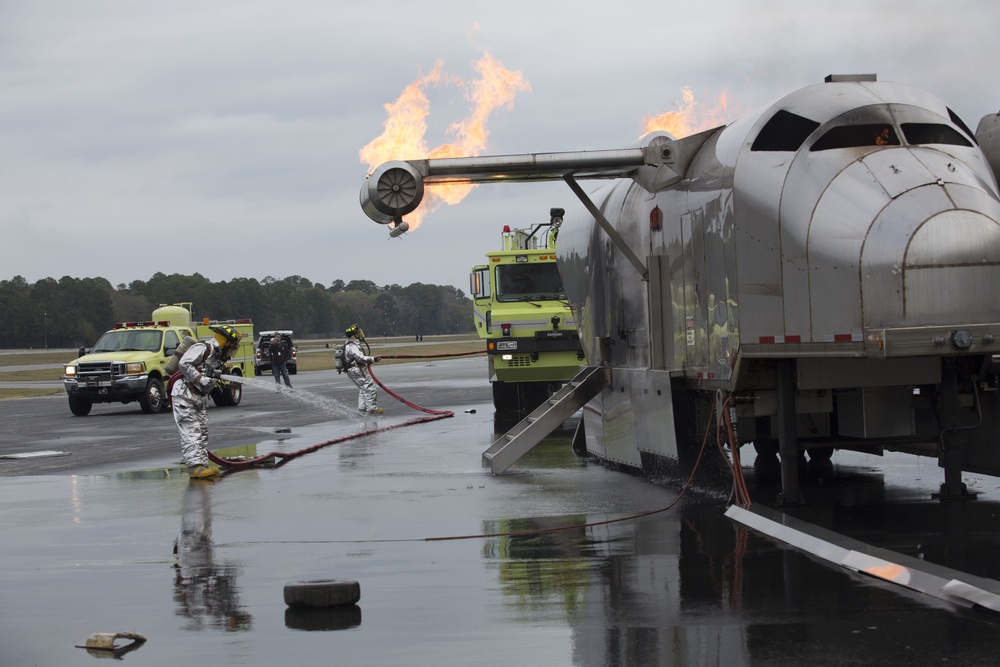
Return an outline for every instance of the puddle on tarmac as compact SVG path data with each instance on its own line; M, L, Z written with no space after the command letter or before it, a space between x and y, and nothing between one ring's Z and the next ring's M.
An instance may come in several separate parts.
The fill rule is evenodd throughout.
M717 665L990 663L1000 622L993 613L963 610L832 567L742 528L722 516L729 489L713 480L699 481L674 509L633 520L608 522L668 506L677 497L683 478L644 479L593 463L572 453L570 429L556 433L517 465L512 475L492 477L480 464L494 431L488 409L478 414L380 433L317 451L278 469L244 471L213 482L193 482L160 469L94 476L8 478L0 488L1 569L0 642L7 664L82 664L92 658L75 647L94 632L135 630L149 639L125 659L144 665L207 664L374 664ZM938 475L929 465L923 482L915 483L911 460L880 459L877 473L862 455L837 453L827 480L806 483L813 520L900 551L998 573L996 480L978 482L983 491L958 524L928 500ZM361 583L358 605L307 613L287 608L281 593L287 581L344 578ZM321 432L294 428L284 446L295 447ZM763 495L769 487L747 465L748 480ZM271 448L264 440L241 451L250 458Z

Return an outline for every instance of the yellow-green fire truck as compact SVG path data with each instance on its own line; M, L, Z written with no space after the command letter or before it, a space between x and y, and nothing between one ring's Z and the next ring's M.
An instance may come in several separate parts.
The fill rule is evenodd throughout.
M557 232L562 221L563 209L550 209L550 222L523 229L503 228L502 250L486 253L487 264L474 267L470 277L470 290L474 303L475 326L481 338L486 340L490 380L492 384L494 405L498 411L520 411L534 409L562 385L576 375L584 358L574 317L569 305L557 267L555 252Z
M209 326L228 323L243 335L237 355L227 363L227 373L234 376L254 377L253 325L249 319L216 321L205 318L200 324L192 321L192 303L162 304L153 312L151 321L121 322L102 335L89 353L65 365L63 380L71 412L77 416L88 416L94 403L127 403L138 401L143 412L154 413L169 411L170 403L166 389L169 379L164 367L187 335L202 341L214 336ZM217 406L236 406L242 401L242 384L221 381L211 395Z

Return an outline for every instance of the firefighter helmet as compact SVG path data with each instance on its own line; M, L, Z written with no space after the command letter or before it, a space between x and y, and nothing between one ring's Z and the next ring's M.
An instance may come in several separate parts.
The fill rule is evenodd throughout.
M356 324L352 324L346 328L345 333L346 337L350 338L355 337L359 339L364 339L364 335L362 329Z
M216 341L219 345L226 360L233 358L239 346L239 342L242 336L231 325L213 325L208 328L213 332Z

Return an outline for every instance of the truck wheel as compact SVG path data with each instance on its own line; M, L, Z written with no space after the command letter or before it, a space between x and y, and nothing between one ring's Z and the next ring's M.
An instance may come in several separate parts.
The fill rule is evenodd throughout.
M496 381L492 383L493 400L495 411L506 412L518 411L518 392L517 385L500 381Z
M227 406L239 406L242 396L242 383L231 382L222 389L223 403ZM243 377L239 369L233 369L232 376Z
M90 414L93 405L91 400L72 396L68 397L70 409L73 415L82 417Z
M150 377L148 381L144 392L139 400L142 411L147 414L163 412L166 403L164 389L162 382L158 377Z

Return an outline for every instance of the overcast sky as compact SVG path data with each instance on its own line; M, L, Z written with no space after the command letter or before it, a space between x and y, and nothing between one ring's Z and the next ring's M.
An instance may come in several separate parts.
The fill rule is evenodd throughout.
M877 72L879 78L916 85L941 96L974 130L983 115L1000 111L1000 49L995 45L1000 6L996 0L898 1L719 0L715 2L474 1L396 2L271 1L0 0L0 278L104 277L116 285L163 273L201 274L213 280L301 276L318 283L362 278L381 285L419 282L467 288L467 271L500 242L500 228L547 221L550 206L571 207L576 201L564 183L479 186L463 202L433 211L419 229L396 240L363 214L357 201L367 171L358 150L383 133L387 106L439 61L451 84L428 88L427 147L447 143L446 127L469 117L470 104L461 93L479 77L473 65L487 53L525 80L511 105L495 109L487 118L488 143L481 155L621 148L641 135L644 118L678 109L687 86L706 114L725 93L731 120L831 73Z

